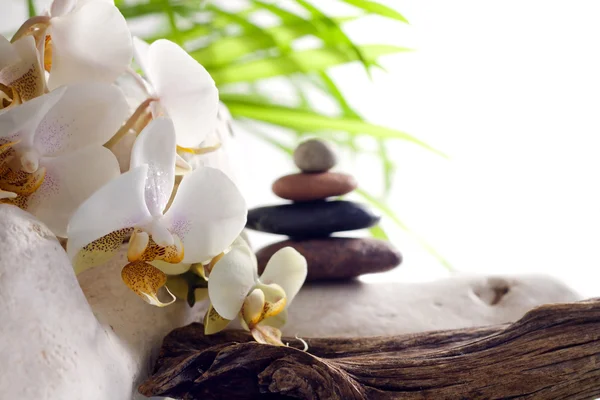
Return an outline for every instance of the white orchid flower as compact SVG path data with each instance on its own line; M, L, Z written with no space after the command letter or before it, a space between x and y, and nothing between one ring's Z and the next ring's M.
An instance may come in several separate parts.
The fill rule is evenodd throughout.
M226 106L220 102L217 118L217 124L213 133L208 135L202 144L203 149L212 149L214 150L203 154L196 154L192 151L180 151L181 158L189 165L192 170L202 166L206 166L219 169L222 171L233 181L237 183L237 177L235 171L232 157L232 153L235 149L235 144L233 141L231 125L231 116Z
M245 202L238 189L224 173L212 168L200 168L183 177L171 205L167 207L173 191L175 179L175 133L172 121L166 118L156 118L141 133L133 146L130 170L107 184L88 199L74 214L69 224L67 250L77 273L106 261L113 256L128 235L132 233L128 249L128 265L123 269L122 276L126 284L146 301L153 305L164 306L157 296L157 290L166 283L166 274L148 263L159 260L175 264L181 263L188 264L205 262L218 255L234 241L245 225L247 212Z
M111 83L126 70L132 60L132 45L131 36L125 19L113 2L104 0L54 0L51 5L47 14L31 18L22 25L13 39L32 34L37 38L38 45L46 70L50 72L48 86L51 91L62 85L91 81Z
M135 59L141 68L148 83L147 89L151 97L157 99L151 106L154 117L164 114L173 120L177 138L177 145L186 148L198 147L208 136L214 132L217 125L217 115L219 106L218 91L212 78L205 68L192 58L186 51L176 44L170 41L162 39L154 42L150 45L138 38L134 37L133 42Z
M0 189L14 195L3 195L4 201L14 204L34 214L58 236L65 237L68 220L75 209L92 193L119 174L118 164L111 152L102 146L120 126L127 115L127 105L121 92L116 86L100 83L90 83L63 87L20 105L0 111Z
M256 257L243 239L239 238L225 255L213 266L208 278L208 292L211 303L205 319L205 333L210 334L223 330L228 323L239 315L242 326L250 330L257 341L276 344L277 340L265 339L284 325L287 318L287 309L305 281L307 273L307 264L305 258L293 248L285 247L274 254L269 261L262 275L258 278Z
M38 57L35 40L32 36L26 36L21 38L12 43L2 36L0 36L0 109L4 108L10 105L16 105L42 95L45 90L45 75L40 61Z

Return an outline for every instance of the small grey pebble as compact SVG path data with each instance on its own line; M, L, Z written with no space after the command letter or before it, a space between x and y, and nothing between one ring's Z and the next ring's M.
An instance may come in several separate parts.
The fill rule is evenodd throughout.
M330 170L337 162L337 158L330 145L323 141L316 139L310 139L298 145L294 152L294 163L304 172L324 172Z

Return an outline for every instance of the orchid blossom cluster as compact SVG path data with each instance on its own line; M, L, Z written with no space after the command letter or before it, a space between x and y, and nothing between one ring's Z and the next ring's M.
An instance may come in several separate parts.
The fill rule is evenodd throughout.
M10 41L0 35L0 203L12 204L32 213L48 226L58 237L67 239L67 252L77 273L104 263L113 258L125 242L128 248L121 275L125 284L149 304L162 307L175 301L174 293L192 303L208 296L210 303L205 319L206 334L218 332L239 316L241 324L261 342L281 344L278 328L285 322L287 308L306 278L306 260L292 248L282 249L272 257L262 276L258 276L255 256L240 235L246 223L247 206L231 175L225 151L227 136L222 121L223 107L219 103L218 90L208 72L179 46L167 40L159 40L150 44L131 36L124 18L111 0L54 0L46 12L25 22ZM126 98L122 78L135 83L143 98ZM144 75L139 76L131 66L132 57ZM159 299L159 291L172 297L167 303Z

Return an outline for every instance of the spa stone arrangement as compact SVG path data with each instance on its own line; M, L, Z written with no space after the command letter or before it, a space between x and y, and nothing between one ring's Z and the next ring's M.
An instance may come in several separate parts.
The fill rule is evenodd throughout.
M342 232L364 229L374 226L379 223L380 217L363 204L351 201L337 199L337 197L349 194L357 188L357 183L353 176L343 173L330 171L337 165L337 157L328 143L317 139L310 139L300 144L294 151L294 162L301 172L283 176L275 181L272 186L273 192L282 199L291 201L291 203L261 207L249 210L247 228L262 232L288 236L287 240L280 241L258 250L257 255L260 272L264 269L269 259L279 250L285 247L292 247L306 258L308 266L307 281L341 280L354 278L364 274L388 271L399 265L402 259L401 255L389 242L371 238L338 237L330 235Z

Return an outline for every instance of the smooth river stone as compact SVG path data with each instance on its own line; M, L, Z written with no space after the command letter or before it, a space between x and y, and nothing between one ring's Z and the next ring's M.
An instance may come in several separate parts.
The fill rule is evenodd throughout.
M335 196L339 196L352 192L357 186L357 182L352 176L344 173L325 172L312 174L300 173L283 176L275 181L272 186L273 192L278 196L285 199L296 201L309 201L320 200Z
M492 325L516 321L532 308L543 304L579 301L583 298L564 284L551 277L535 275L503 276L485 276L460 275L449 278L425 283L408 283L390 282L369 284L358 281L327 283L312 283L304 286L290 305L287 323L282 330L286 336L306 338L315 337L353 337L401 334Z
M337 162L336 156L328 143L317 139L310 139L298 145L298 146L295 150L293 156L295 164L304 172L324 172L334 167Z
M376 215L365 206L358 203L347 201L315 201L256 208L249 210L246 228L263 232L286 235L292 237L323 237L335 232L348 231L366 228L373 226L379 222L380 216Z
M352 238L332 237L318 239L296 240L288 240L272 244L260 250L256 253L258 260L259 270L261 274L272 255L281 248L289 246L294 248L306 258L308 267L307 281L351 279L364 274L388 271L399 265L402 260L401 254L388 242L381 240L369 238Z

